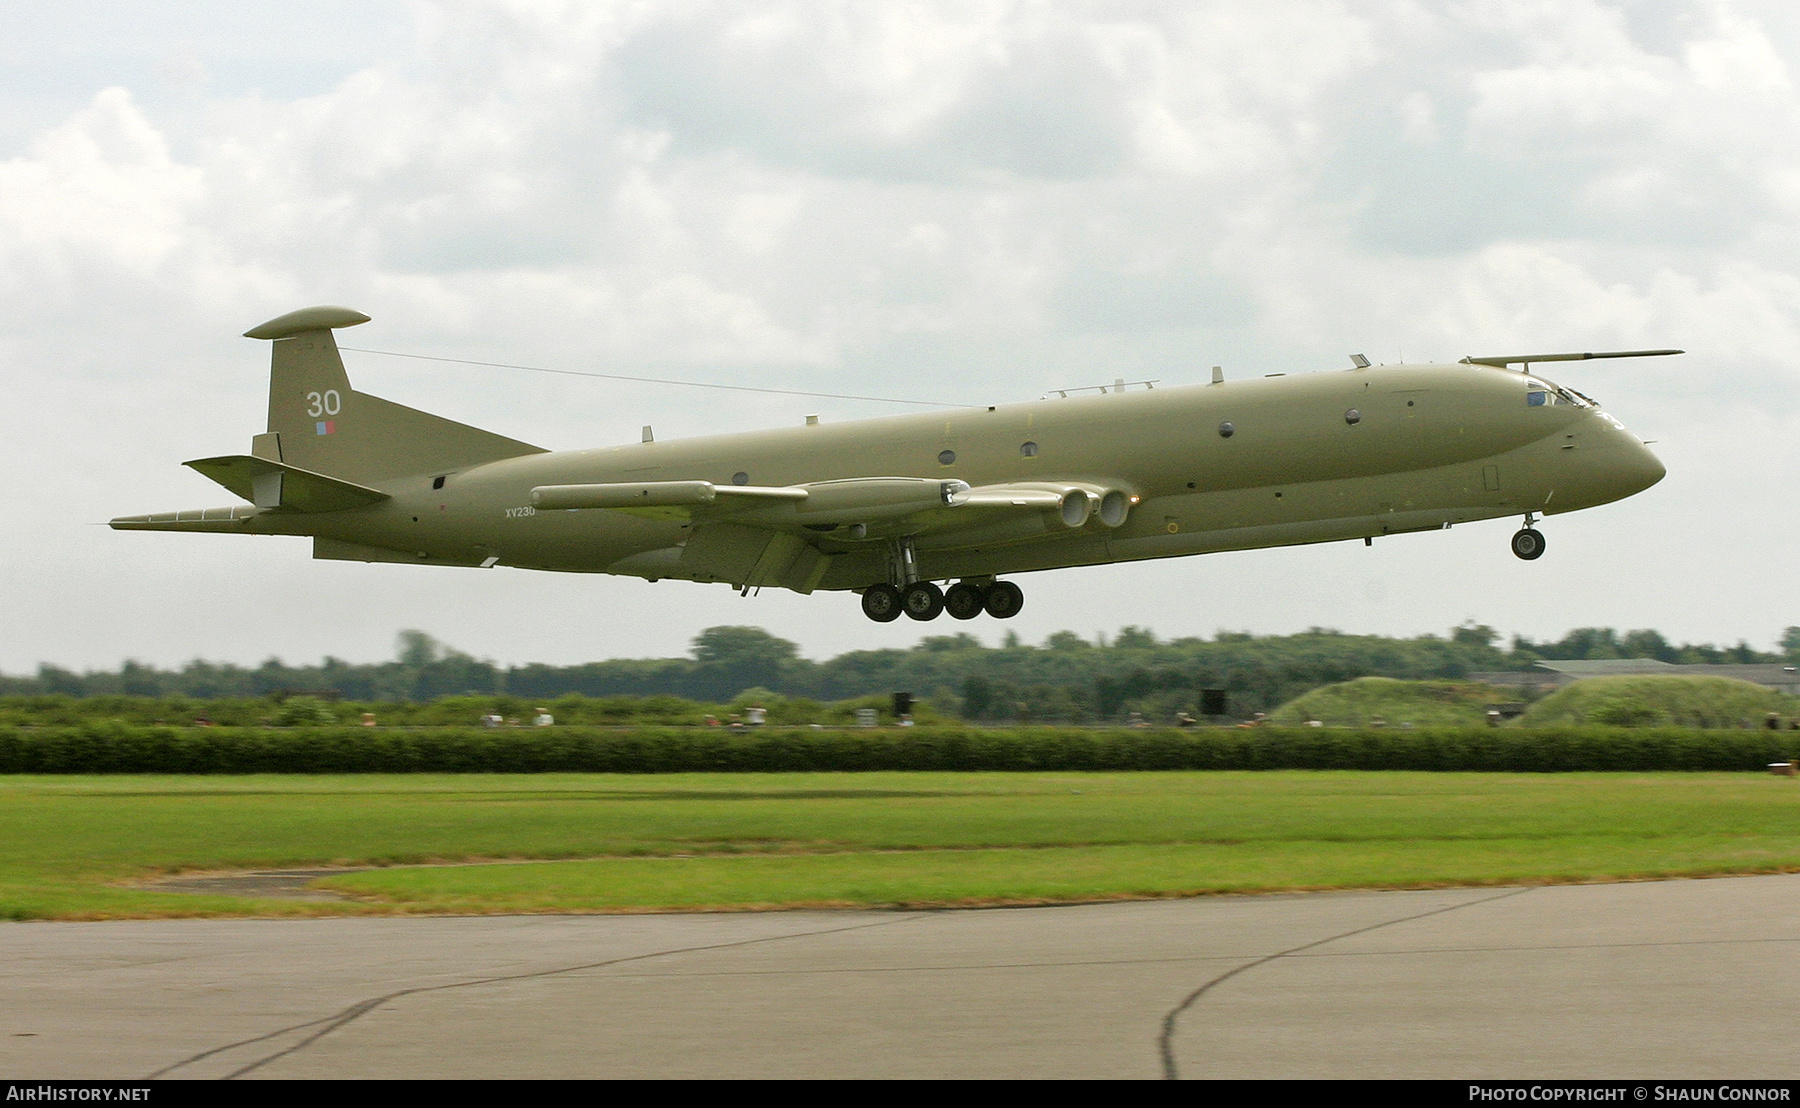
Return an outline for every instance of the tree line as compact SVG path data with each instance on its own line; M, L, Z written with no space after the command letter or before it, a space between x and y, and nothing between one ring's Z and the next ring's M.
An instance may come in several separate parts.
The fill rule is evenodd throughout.
M1553 643L1515 636L1505 645L1491 626L1467 622L1444 635L1388 638L1314 628L1300 634L1260 636L1238 632L1164 640L1137 626L1091 640L1058 631L1040 645L1023 644L1012 631L994 648L965 633L927 637L913 647L851 652L818 663L800 656L797 645L753 626L713 627L697 635L687 658L609 660L570 666L501 666L446 646L420 630L401 631L393 661L355 665L329 656L316 665L290 665L272 657L255 668L196 660L170 671L127 660L118 670L78 673L45 663L34 676L0 676L0 695L131 696L276 699L297 694L365 702L426 702L459 695L506 695L538 700L573 694L590 697L671 695L711 704L726 704L751 689L755 696L837 701L898 691L909 692L947 716L994 721L1094 722L1124 719L1134 712L1159 723L1198 709L1201 690L1224 689L1232 715L1266 711L1311 689L1368 675L1408 679L1461 679L1473 672L1529 669L1539 660L1647 657L1678 664L1800 661L1800 627L1786 628L1779 653L1759 652L1741 641L1735 647L1672 643L1655 630L1576 629Z

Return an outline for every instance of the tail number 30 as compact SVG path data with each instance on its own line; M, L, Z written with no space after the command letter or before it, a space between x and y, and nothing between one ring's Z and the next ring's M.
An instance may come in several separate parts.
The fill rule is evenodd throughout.
M334 416L340 413L341 399L337 390L333 389L322 393L312 392L307 393L308 415L315 418L325 415Z

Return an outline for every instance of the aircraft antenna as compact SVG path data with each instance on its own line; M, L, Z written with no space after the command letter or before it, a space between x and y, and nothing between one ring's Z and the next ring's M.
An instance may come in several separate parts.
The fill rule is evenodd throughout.
M345 346L340 346L340 350L410 359L604 379L609 380L769 394L948 408L973 407L968 405L863 395L844 394L681 380L554 368L407 353Z

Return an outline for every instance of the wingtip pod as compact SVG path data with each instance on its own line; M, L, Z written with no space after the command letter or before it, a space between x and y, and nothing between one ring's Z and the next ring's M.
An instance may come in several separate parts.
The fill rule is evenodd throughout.
M244 337L265 340L279 339L310 331L327 330L352 326L370 321L371 317L356 310L338 306L323 305L300 309L272 319L244 333Z

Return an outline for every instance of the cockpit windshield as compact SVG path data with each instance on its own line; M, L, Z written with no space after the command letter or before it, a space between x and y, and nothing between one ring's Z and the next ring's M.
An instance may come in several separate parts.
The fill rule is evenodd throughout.
M1580 394L1554 385L1544 380L1527 377L1526 382L1526 406L1572 406L1578 408L1586 408L1595 406L1593 402Z

